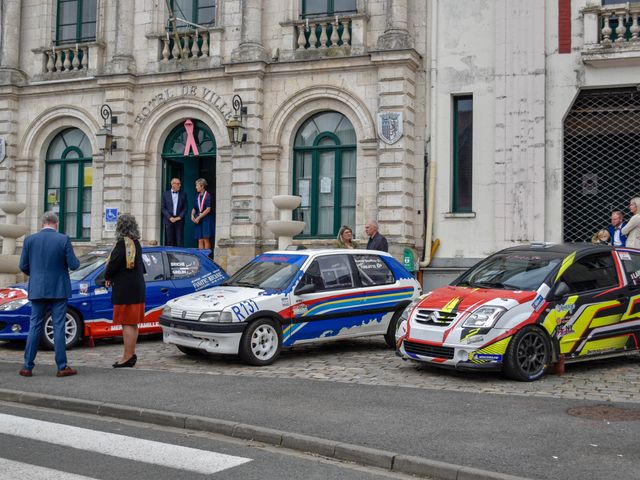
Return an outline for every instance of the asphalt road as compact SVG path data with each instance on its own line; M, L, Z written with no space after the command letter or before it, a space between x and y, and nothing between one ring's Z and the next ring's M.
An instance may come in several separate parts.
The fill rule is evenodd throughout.
M569 409L579 407L588 413L603 402L506 395L496 395L293 379L198 374L83 367L78 376L62 379L55 378L53 367L41 366L33 378L25 379L15 374L21 365L14 363L0 363L0 388L41 393L199 415L288 431L493 471L532 478L574 480L613 478L638 478L640 427L638 404L605 402L607 406L620 408L619 420L600 415L587 418L568 414ZM637 391L639 385L628 385Z
M60 414L43 409L20 408L0 404L0 479L14 480L20 478L58 480L117 480L132 478L139 480L209 479L224 480L306 479L329 480L367 480L402 479L408 477L374 469L336 462L273 448L267 448L214 435L157 427L148 427L130 422L103 420L81 415ZM15 434L6 434L13 429Z

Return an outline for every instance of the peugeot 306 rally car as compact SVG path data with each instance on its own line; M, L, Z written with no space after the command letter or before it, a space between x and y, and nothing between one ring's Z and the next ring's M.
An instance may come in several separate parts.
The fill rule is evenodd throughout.
M532 381L540 378L548 365L557 362L570 362L637 353L640 341L640 251L620 247L598 246L589 244L533 245L505 249L483 260L449 285L429 292L407 308L400 319L396 333L397 354L403 358L463 370L503 370L509 377L523 381Z
M176 345L182 352L192 355L204 353L237 354L247 363L255 365L266 365L275 361L282 348L300 344L371 335L384 335L389 347L395 347L396 323L407 305L421 294L420 285L404 267L386 252L342 249L330 250L276 251L259 255L220 286L168 301L160 318L165 343Z

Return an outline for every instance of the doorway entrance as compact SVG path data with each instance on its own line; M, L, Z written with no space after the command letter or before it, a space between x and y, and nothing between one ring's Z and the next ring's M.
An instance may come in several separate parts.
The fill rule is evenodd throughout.
M213 247L215 238L216 188L216 144L214 136L205 123L198 120L193 120L193 135L198 154L194 155L194 150L190 147L189 152L185 157L185 150L188 143L188 133L183 122L176 126L168 136L164 144L162 156L163 162L163 177L162 181L163 191L170 189L171 178L180 178L182 186L187 195L187 214L185 219L184 242L184 247L197 248L197 242L194 238L194 224L190 221L191 212L196 202L195 180L202 177L208 182L207 190L211 197L213 210L211 214L214 222L212 242ZM162 244L165 245L164 228L161 225L161 234Z

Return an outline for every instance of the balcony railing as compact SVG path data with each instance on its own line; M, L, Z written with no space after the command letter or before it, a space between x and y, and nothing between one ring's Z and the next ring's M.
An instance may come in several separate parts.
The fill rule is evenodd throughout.
M361 14L354 14L343 17L327 17L299 20L281 23L282 31L282 40L280 50L280 59L285 60L300 58L307 58L356 55L364 53L365 49L364 41L367 17Z
M582 51L583 60L587 63L599 64L613 60L619 64L637 64L640 60L640 3L624 3L609 6L591 5L583 9L584 25L584 47Z
M220 62L220 48L223 29L218 27L213 27L207 30L181 30L176 33L172 32L168 34L158 35L153 35L160 43L160 53L159 62L166 68L173 68L172 66L184 61L195 62L199 65L203 62L207 66L211 66L212 63Z
M94 75L98 69L99 60L103 45L98 42L87 42L83 43L39 48L32 50L36 55L41 55L42 67L41 73L36 75L37 79L46 80L81 77Z

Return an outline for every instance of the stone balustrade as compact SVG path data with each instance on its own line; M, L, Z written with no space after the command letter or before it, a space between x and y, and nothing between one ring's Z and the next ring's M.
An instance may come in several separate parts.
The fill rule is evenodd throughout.
M45 58L45 71L50 74L54 72L68 72L88 69L89 49L87 45L77 46L59 47L43 51Z
M313 20L307 20L294 23L296 42L296 50L335 48L342 46L351 46L351 20L347 18L340 19L337 17L332 20L328 19L319 21Z
M584 63L600 66L607 64L626 65L640 65L640 3L623 3L619 5L606 6L594 5L589 5L582 10L584 25L584 44L581 52Z
M211 38L209 32L205 31L181 31L177 32L178 42L175 41L176 34L171 34L160 38L161 44L161 61L164 63L180 59L186 59L190 58L195 59L203 57L209 57L211 54Z

